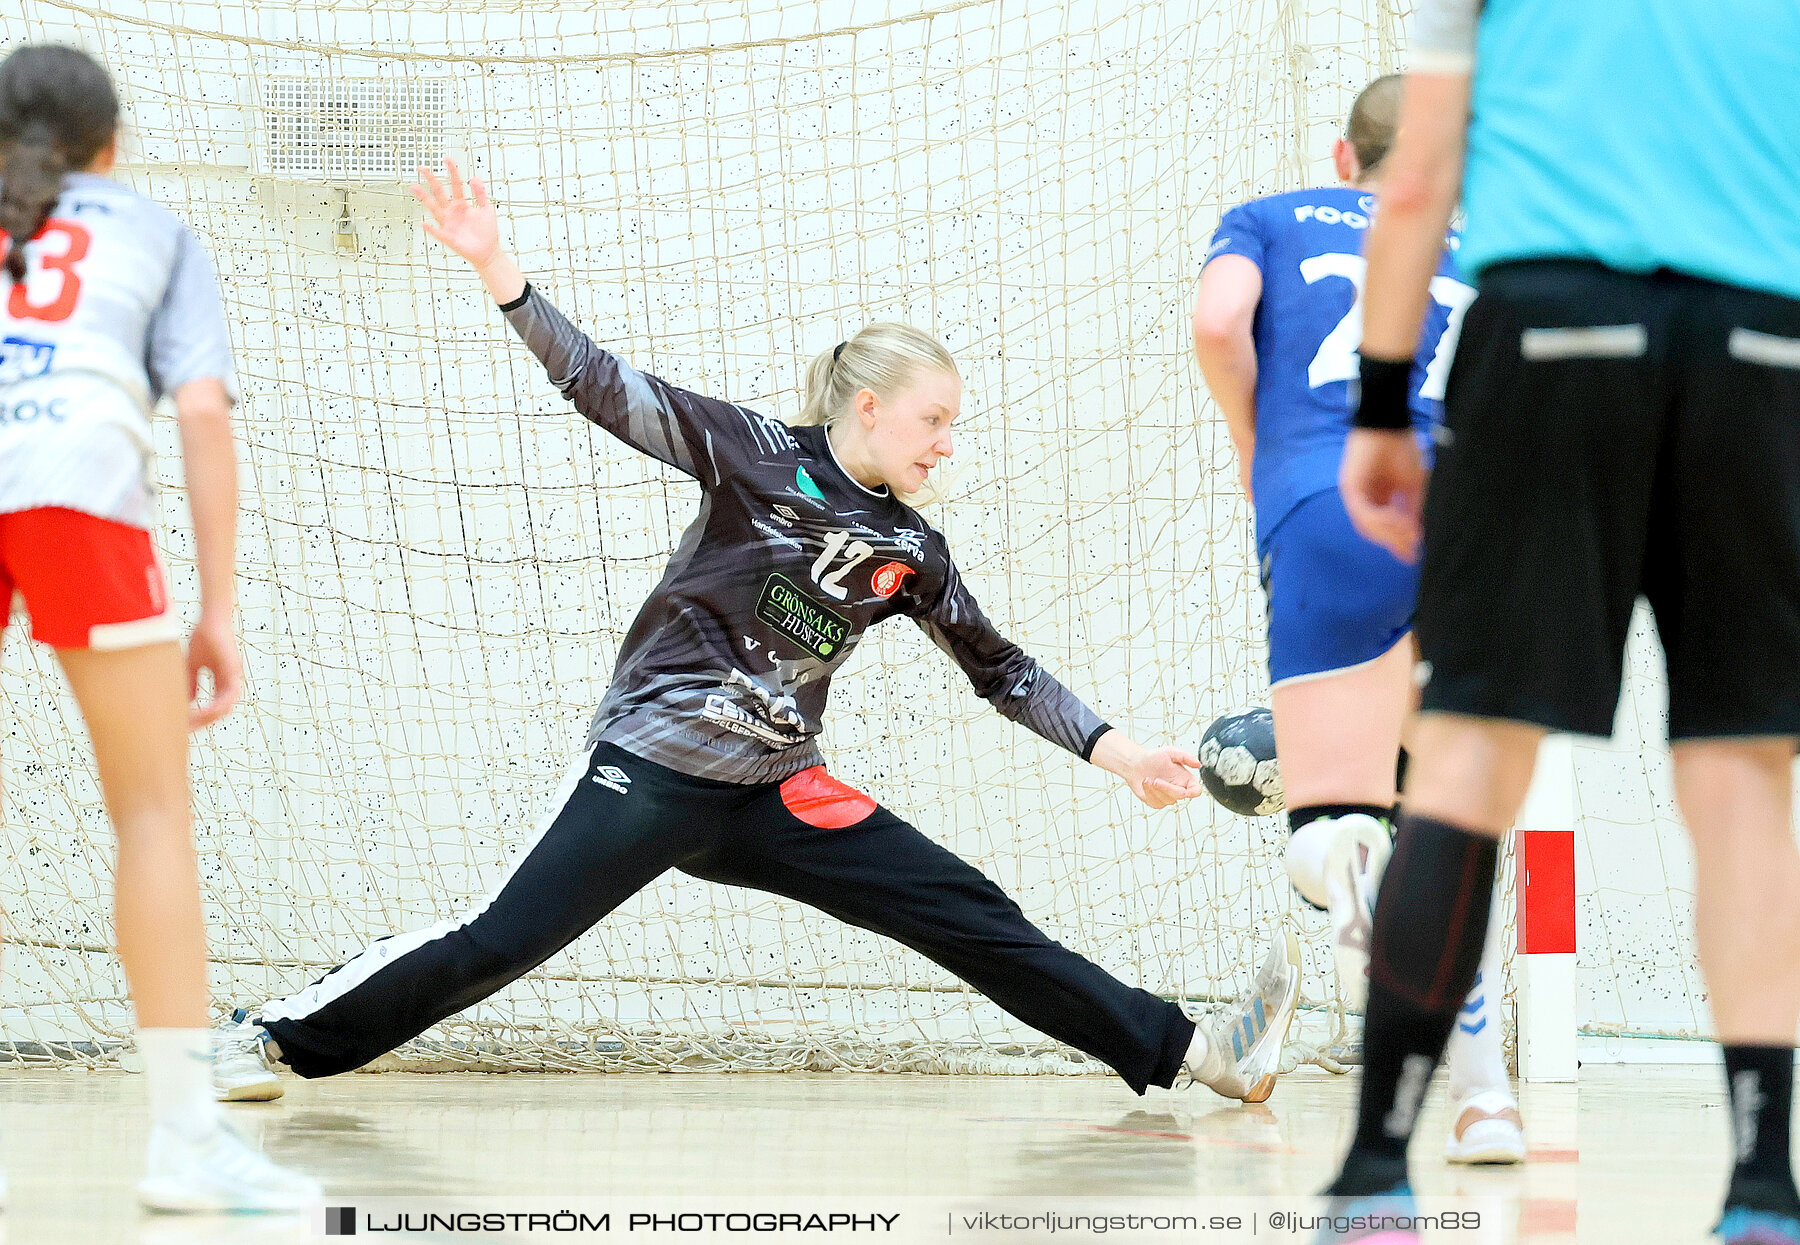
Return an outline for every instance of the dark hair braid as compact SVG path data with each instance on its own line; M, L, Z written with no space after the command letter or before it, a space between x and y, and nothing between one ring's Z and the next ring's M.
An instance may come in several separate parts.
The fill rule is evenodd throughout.
M0 228L10 240L3 267L14 283L25 278L24 243L39 233L60 194L65 173L87 166L113 138L118 126L118 101L106 71L83 51L56 45L24 45L0 61Z

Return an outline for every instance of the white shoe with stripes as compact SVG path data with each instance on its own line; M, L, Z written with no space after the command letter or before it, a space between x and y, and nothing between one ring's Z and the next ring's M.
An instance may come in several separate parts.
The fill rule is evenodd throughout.
M1332 839L1325 855L1324 874L1328 908L1333 928L1333 950L1339 991L1347 1008L1361 1012L1367 1004L1369 964L1376 893L1393 847L1387 826L1371 816L1352 813L1331 820Z
M215 1096L219 1101L271 1101L282 1097L284 1092L269 1059L265 1045L268 1039L267 1032L241 1009L233 1014L233 1024L214 1032L215 1054L213 1076Z
M1250 990L1219 1018L1196 1022L1204 1041L1205 1056L1197 1058L1191 1051L1187 1069L1193 1077L1222 1095L1251 1103L1265 1102L1273 1092L1287 1033L1295 1014L1301 979L1301 952L1298 938L1290 929L1277 929L1272 949L1253 981Z
M256 1212L303 1211L318 1205L324 1197L320 1184L309 1177L278 1165L243 1141L221 1117L191 1137L163 1124L154 1125L149 1139L147 1173L136 1190L143 1205L154 1210L185 1212Z

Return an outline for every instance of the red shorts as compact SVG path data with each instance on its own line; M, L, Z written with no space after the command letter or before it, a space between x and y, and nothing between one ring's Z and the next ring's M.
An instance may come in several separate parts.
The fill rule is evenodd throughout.
M10 606L15 590L22 596L32 619L32 637L56 648L116 650L181 639L180 619L171 611L163 573L147 530L65 508L39 508L0 515L0 601Z

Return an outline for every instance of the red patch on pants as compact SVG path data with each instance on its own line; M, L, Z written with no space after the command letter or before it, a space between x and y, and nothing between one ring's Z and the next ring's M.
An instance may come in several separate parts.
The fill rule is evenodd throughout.
M876 811L877 805L873 799L830 775L823 766L814 766L794 775L782 783L780 790L784 806L799 820L814 827L830 829L845 828L865 819Z

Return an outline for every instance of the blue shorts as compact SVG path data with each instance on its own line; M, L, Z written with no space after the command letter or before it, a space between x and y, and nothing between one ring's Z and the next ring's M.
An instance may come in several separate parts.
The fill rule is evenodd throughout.
M1419 582L1417 565L1408 565L1355 532L1338 491L1334 487L1303 500L1281 520L1267 538L1261 561L1262 582L1268 602L1271 685L1338 672L1371 662L1391 649L1411 628Z

